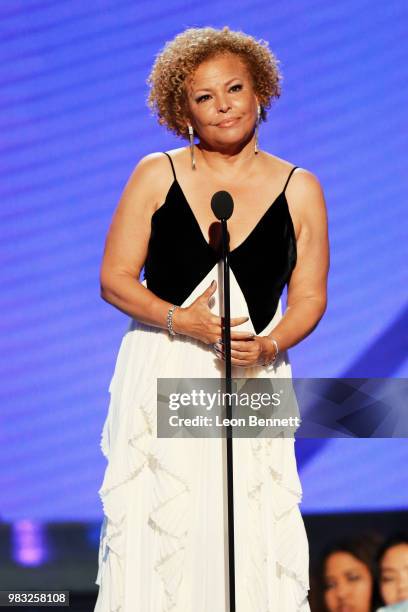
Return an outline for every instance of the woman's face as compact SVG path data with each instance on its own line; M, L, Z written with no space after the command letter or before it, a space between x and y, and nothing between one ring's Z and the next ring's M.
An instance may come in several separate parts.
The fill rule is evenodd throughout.
M380 589L384 602L388 605L400 602L408 599L408 544L402 543L388 549L381 559L380 568Z
M345 552L335 552L328 557L325 564L324 581L325 579L325 591L324 598L326 607L329 612L370 612L373 586L373 580L370 572L368 568L365 564L349 553Z
M257 116L257 101L253 88L251 76L244 63L239 56L229 53L216 56L203 62L186 82L189 120L199 137L201 142L214 149L228 151L252 138Z

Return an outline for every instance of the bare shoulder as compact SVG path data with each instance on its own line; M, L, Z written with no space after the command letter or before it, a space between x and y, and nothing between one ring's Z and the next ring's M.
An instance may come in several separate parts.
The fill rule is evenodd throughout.
M265 151L262 151L262 154L264 162L264 170L267 172L268 176L275 176L277 180L281 180L288 176L289 173L295 164L288 161Z
M309 243L312 240L319 241L319 235L325 243L327 242L328 226L327 211L323 189L319 180L312 172L302 168L296 168L292 175L286 190L286 199L295 230L295 234L299 245L299 240Z
M313 218L322 217L326 216L326 206L323 188L317 176L308 170L299 167L294 170L286 189L286 196L291 213L298 217L300 221Z
M321 188L318 178L311 172L289 161L268 153L264 152L266 161L269 167L268 170L282 179L287 179L293 168L296 168L291 177L287 189L288 191L290 186L296 185L296 192L302 192Z
M190 153L187 147L182 147L176 148L167 151L171 158L174 164L177 169L181 169L189 164L190 158Z
M155 211L163 202L163 200L172 182L173 176L169 159L163 152L155 152L144 156L138 162L131 173L125 187L124 193L129 195L133 201L141 206L150 208L151 213Z
M141 158L133 170L130 179L135 180L133 179L146 181L154 179L155 181L160 180L160 177L164 175L165 179L169 169L171 170L170 163L166 155L162 152L154 152L149 154L148 154Z
M290 176L286 189L285 194L297 237L299 236L302 226L312 222L320 222L324 224L326 221L326 208L324 195L322 186L317 176L308 170L298 166L295 164L272 154L265 153L265 161L269 175L272 173L277 179L279 183L283 187Z

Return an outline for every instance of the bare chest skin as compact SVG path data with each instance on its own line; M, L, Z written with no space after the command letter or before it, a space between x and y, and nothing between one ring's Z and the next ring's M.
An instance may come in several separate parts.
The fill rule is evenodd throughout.
M211 198L218 190L227 190L231 195L234 202L234 211L232 216L228 221L228 227L231 251L244 242L261 220L269 208L276 205L292 166L283 161L276 164L267 164L263 163L258 172L252 172L250 176L239 178L234 180L222 179L197 170L189 173L179 166L176 170L177 174L177 179L189 206L197 222L206 241L212 242L218 221L211 210ZM291 211L296 237L299 230L297 221Z

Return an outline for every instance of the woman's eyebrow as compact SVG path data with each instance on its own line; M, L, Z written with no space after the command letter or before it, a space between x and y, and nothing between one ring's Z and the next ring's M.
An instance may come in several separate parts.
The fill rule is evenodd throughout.
M194 93L196 93L200 91L211 91L211 88L196 88L198 89L194 89ZM224 83L224 85L228 85L233 81L241 78L239 77L234 77L228 80L228 81Z

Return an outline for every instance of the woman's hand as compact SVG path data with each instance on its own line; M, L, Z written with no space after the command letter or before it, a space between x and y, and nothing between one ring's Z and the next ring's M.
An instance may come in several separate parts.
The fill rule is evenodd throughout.
M272 362L276 356L276 347L268 336L253 336L252 338L244 340L231 339L231 364L237 366L244 367L259 366L263 366ZM224 346L216 344L221 348L216 352L221 359L225 359Z
M213 314L210 309L208 304L217 287L216 281L213 281L209 287L189 306L185 308L178 308L174 311L173 318L173 328L175 332L186 335L208 344L217 344L221 339L223 334L222 325L222 318ZM243 341L253 337L253 333L246 331L231 331L231 339L234 338L234 341ZM231 318L231 327L236 326L248 321L248 316Z

